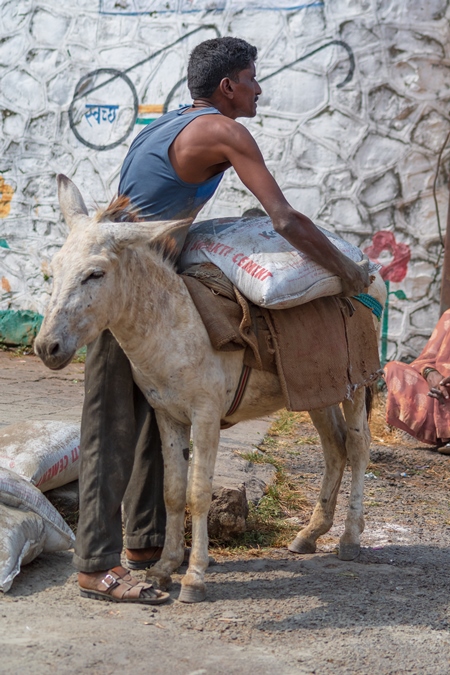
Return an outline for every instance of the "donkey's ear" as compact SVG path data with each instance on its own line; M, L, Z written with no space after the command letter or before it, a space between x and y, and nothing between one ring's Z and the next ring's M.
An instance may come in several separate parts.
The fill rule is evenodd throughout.
M127 222L115 223L107 222L100 225L102 230L112 236L115 248L120 249L137 245L143 243L154 245L159 244L170 248L172 242L178 233L186 232L193 221L193 217L181 220L163 221Z
M80 216L88 216L88 211L80 192L73 182L66 176L62 174L57 175L58 191L58 195L61 211L69 228L72 228Z

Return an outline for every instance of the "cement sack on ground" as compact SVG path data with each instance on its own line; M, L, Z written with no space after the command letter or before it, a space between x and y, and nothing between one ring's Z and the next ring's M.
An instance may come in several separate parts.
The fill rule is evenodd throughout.
M276 309L287 308L305 303L317 298L342 293L341 280L297 250L281 236L275 232L269 217L241 217L216 219L200 222L190 228L180 260L181 272L194 264L210 262L218 266L243 295L258 306ZM340 251L355 262L363 260L362 251L329 231L319 228ZM380 267L371 263L370 271L375 271Z
M72 547L76 537L58 512L44 495L28 481L8 469L0 468L0 503L24 511L31 511L41 517L44 523L45 533L45 538L43 552L52 552L66 550Z
M6 593L10 588L15 577L19 574L21 565L31 562L43 551L46 537L44 522L40 516L30 511L23 511L0 503L0 591Z
M0 428L0 467L11 470L30 481L43 492L64 485L77 479L79 471L79 455L80 429L79 425L60 421L26 421Z

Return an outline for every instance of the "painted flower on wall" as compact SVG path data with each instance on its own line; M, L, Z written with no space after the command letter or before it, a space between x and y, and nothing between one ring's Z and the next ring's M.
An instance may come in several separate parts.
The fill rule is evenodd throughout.
M379 231L373 236L372 245L364 249L364 253L373 261L382 265L380 273L384 281L400 282L405 278L407 271L407 267L411 257L410 247L406 244L397 242L393 233L389 231ZM383 252L388 252L393 258L385 265L378 259Z

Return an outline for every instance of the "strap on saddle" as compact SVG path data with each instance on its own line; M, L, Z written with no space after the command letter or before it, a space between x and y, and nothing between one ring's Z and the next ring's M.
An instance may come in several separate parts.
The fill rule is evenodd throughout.
M377 299L370 295L365 293L361 293L352 297L357 300L364 305L371 309L376 318L380 321L382 316L383 308L381 304Z

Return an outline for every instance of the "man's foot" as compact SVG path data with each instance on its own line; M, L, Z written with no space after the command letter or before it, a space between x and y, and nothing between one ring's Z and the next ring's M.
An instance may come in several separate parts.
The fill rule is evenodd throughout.
M161 547L148 547L150 548L138 549L126 549L126 558L128 567L135 570L146 569L160 560L163 548Z
M108 570L92 573L86 573L80 572L78 575L78 581L80 589L80 595L86 598L116 602L150 604L152 605L164 603L170 598L169 594L154 588L152 584L140 582L132 577L125 568L118 566Z

